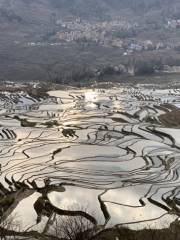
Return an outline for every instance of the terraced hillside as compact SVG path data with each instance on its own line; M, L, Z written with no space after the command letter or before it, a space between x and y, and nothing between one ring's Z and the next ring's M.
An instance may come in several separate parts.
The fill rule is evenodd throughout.
M73 217L80 216L95 225L100 226L102 230L107 227L127 225L134 229L148 226L162 228L178 219L180 215L179 204L179 158L180 154L179 129L179 122L175 115L173 125L164 123L165 116L178 111L180 104L179 89L174 87L170 90L141 86L134 88L116 85L110 89L93 86L91 89L70 89L53 91L49 92L49 97L38 99L34 99L22 92L6 95L2 92L1 100L0 125L0 162L1 166L0 185L0 202L1 228L10 226L6 223L14 221L13 229L23 235L22 231L26 230L24 237L34 236L35 232L42 232L47 235L52 233L52 228L57 219L64 215ZM20 223L21 228L17 231L17 219ZM7 231L7 236L11 231Z

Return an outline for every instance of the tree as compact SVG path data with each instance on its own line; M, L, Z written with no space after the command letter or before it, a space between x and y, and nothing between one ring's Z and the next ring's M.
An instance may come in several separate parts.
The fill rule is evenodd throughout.
M93 230L95 226L89 221L83 217L81 216L74 216L76 217L67 216L61 217L63 216L60 216L56 217L55 221L51 230L52 232L51 234L57 237L66 238L64 239L71 240L89 240L93 237L94 233L94 230Z

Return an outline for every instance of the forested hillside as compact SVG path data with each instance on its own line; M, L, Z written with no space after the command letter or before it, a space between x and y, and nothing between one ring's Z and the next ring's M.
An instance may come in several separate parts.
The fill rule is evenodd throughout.
M166 67L180 66L180 59L179 55L180 43L180 2L177 0L0 0L0 61L1 80L19 80L23 81L38 80L42 80L62 82L75 81L84 81L90 78L103 80L105 75L110 76L126 74L136 75L137 74L152 73L162 70Z

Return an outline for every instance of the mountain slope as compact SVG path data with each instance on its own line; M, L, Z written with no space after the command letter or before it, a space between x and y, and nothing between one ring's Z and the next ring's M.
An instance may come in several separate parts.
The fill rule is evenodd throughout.
M178 29L171 29L167 30L166 26L169 19L180 19L180 0L0 0L0 73L0 79L21 80L36 80L49 79L49 71L55 66L54 74L52 78L57 78L58 72L62 72L62 78L72 78L72 74L68 72L70 68L74 69L76 76L76 71L82 71L82 66L87 65L96 70L100 67L110 64L120 65L130 60L125 60L123 54L129 48L138 47L139 42L151 40L155 44L159 42L163 45L165 40L173 44L179 42L180 32ZM119 43L123 42L123 51L121 47L116 49L111 44L108 48L103 45L99 46L96 40L96 34L94 38L95 42L90 41L90 43L83 39L83 45L77 41L67 42L58 38L58 34L61 30L65 33L73 33L73 27L71 29L62 24L57 24L57 22L64 23L75 22L80 18L82 22L82 28L76 31L83 32L85 28L91 34L102 32L103 27L98 28L91 32L94 26L103 24L118 19L125 25L127 31L121 33L121 27L118 33L118 27L110 29L107 33L110 40L114 37ZM163 53L146 52L147 58L155 55L162 56L162 60L167 54L168 47ZM134 23L138 28L132 31L131 27ZM133 56L140 58L142 54L137 55L136 51ZM50 44L55 42L61 44L54 46ZM90 32L88 27L90 24Z

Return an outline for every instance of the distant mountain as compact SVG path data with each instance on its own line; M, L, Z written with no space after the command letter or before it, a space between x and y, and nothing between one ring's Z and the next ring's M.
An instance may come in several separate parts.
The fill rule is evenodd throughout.
M14 32L16 37L21 39L23 37L35 37L44 31L48 31L53 27L56 20L60 19L64 20L67 19L71 19L79 17L90 20L102 20L114 18L118 16L129 20L130 21L136 19L143 22L143 18L151 18L155 20L161 17L167 17L172 16L180 19L180 4L179 0L0 0L0 30L5 34L9 35L8 31Z
M12 22L13 21L19 21L23 20L27 23L46 23L50 21L51 17L55 15L58 17L66 18L74 16L77 17L92 18L96 17L97 19L104 17L109 16L113 17L113 14L123 14L124 11L130 10L136 16L139 11L143 14L151 11L164 10L172 10L172 14L177 13L180 9L180 2L177 0L0 0L0 20Z

